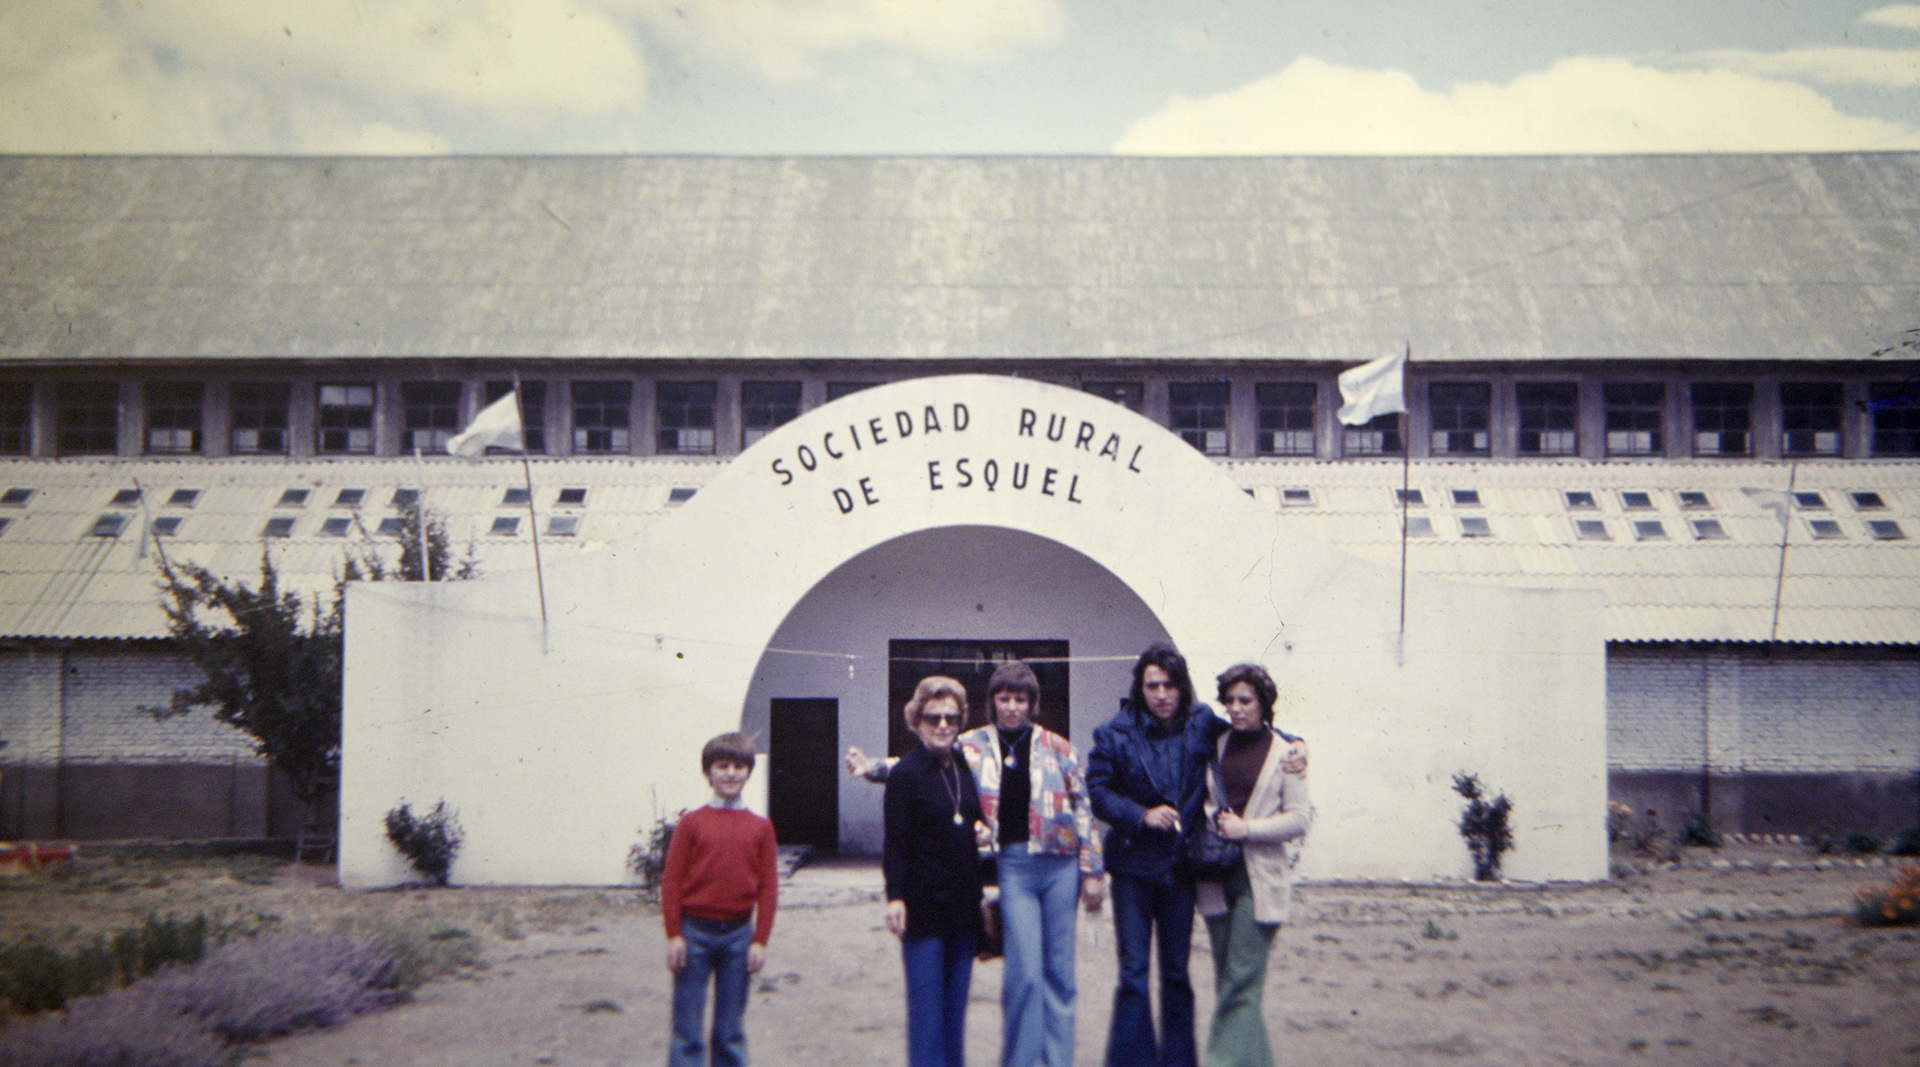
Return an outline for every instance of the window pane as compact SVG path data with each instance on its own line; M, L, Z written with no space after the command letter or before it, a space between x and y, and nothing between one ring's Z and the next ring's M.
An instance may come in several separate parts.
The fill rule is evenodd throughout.
M426 454L445 453L447 441L461 430L459 409L462 386L457 382L404 382L401 386L404 434L402 444L405 450Z
M1490 450L1490 384L1482 382L1437 382L1430 385L1429 408L1431 423L1431 449L1434 455L1486 455Z
M1136 413L1141 413L1144 405L1144 387L1142 382L1109 381L1105 382L1084 382L1082 387L1084 391L1118 404Z
M148 453L167 454L195 453L201 449L202 415L205 387L200 382L148 382L144 388L146 437L145 448Z
M1258 383L1255 387L1257 414L1256 453L1261 455L1310 456L1315 455L1315 414L1318 384L1310 382L1286 382L1282 383Z
M657 413L657 450L663 454L711 454L715 449L715 408L717 396L717 384L713 382L668 382L659 382L656 389Z
M322 454L369 454L373 453L374 390L372 385L350 384L321 384L318 391L319 403L316 448Z
M234 383L229 392L232 423L230 449L237 454L286 454L290 386L286 383Z
M1690 387L1694 420L1694 453L1703 456L1723 456L1746 455L1751 451L1751 413L1754 388L1751 383L1695 383Z
M63 455L82 454L112 454L118 451L118 385L110 381L66 381L56 385L56 418L58 451Z
M0 382L0 455L28 455L31 448L31 417L33 389L30 382Z
M742 448L749 447L781 425L798 417L801 400L801 383L796 381L748 381L741 384L742 431Z
M1872 453L1877 456L1920 456L1920 383L1902 382L1876 382L1869 385L1869 411L1873 420L1872 435Z
M1663 451L1665 388L1663 383L1605 383L1603 387L1603 400L1605 408L1606 450L1609 455L1656 455Z
M1401 416L1397 414L1379 415L1367 423L1357 426L1346 426L1343 430L1343 454L1350 456L1400 456L1404 448L1401 431Z
M573 431L573 451L587 454L625 453L630 451L629 426L632 384L625 381L581 381L572 383Z
M1169 427L1184 440L1208 456L1225 456L1228 452L1227 415L1230 396L1230 384L1225 382L1169 383Z
M1572 382L1524 382L1516 385L1519 420L1518 452L1525 455L1572 455L1578 453L1578 385Z
M1840 455L1843 411L1843 386L1837 382L1787 382L1780 385L1782 444L1783 452L1789 455Z

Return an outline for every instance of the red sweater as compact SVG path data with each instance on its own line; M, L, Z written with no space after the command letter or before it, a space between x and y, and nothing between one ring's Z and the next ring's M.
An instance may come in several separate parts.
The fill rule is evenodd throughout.
M770 820L744 809L725 809L706 806L684 812L672 835L662 881L662 910L667 938L681 936L683 914L718 921L741 921L757 914L753 941L765 945L772 929L777 903L776 837Z

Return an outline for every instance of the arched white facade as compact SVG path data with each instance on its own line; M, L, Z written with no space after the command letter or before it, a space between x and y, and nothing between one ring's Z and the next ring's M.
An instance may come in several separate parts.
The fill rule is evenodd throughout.
M1204 696L1213 673L1241 659L1265 662L1283 686L1282 722L1310 739L1318 820L1303 862L1309 877L1432 877L1470 874L1449 779L1468 770L1515 798L1518 846L1505 867L1514 878L1605 878L1604 651L1597 594L1414 582L1403 640L1398 631L1399 575L1288 531L1203 456L1158 425L1087 393L1017 379L957 375L880 386L813 410L757 443L681 508L629 542L546 574L550 621L543 634L533 574L433 585L368 584L350 589L341 821L342 883L353 886L389 885L408 876L381 831L382 814L404 799L420 805L446 799L468 832L453 878L468 884L617 884L640 825L705 798L697 751L708 737L763 715L754 679L796 608L846 563L864 556L904 567L953 555L886 551L889 543L937 545L967 529L1013 530L1130 591L1188 656ZM882 647L793 649L858 675L885 668ZM1089 737L1094 718L1075 712L1075 741ZM864 723L898 710L863 707Z

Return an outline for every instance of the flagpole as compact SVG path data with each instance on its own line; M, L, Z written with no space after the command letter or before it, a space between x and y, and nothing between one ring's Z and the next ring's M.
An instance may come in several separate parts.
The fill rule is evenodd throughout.
M1406 612L1408 543L1408 511L1410 492L1410 465L1411 449L1410 416L1403 401L1400 417L1402 437L1403 467L1403 485L1401 494L1402 512L1402 526L1400 568L1399 639L1404 652ZM1407 344L1402 377L1404 397L1404 365L1410 362L1410 340Z
M1791 515L1795 502L1794 492L1797 485L1797 462L1790 464L1790 475L1786 501L1781 512L1782 522L1782 534L1769 640L1769 655L1777 638L1783 594L1784 578L1786 572L1791 526Z
M423 580L432 582L431 565L426 528L427 518L424 506L424 498L427 480L421 452L416 439L413 450L421 485L413 505L416 519L419 551L420 549Z
M547 603L544 588L544 577L534 499L534 492L526 442L527 428L520 376L515 368L513 380L515 403L521 426L521 440L520 455L522 460L530 521L530 525L542 624L542 636L543 654L547 651L549 627Z

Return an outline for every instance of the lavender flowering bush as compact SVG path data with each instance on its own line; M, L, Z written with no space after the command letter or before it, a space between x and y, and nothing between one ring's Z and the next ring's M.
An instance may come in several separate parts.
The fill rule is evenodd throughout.
M174 965L121 990L72 1001L64 1015L48 1015L13 1025L0 1034L0 1067L225 1067L234 1060L233 1044L340 1025L356 1015L387 1008L405 997L394 953L376 945L326 933L305 933L233 943L207 955L197 966Z

